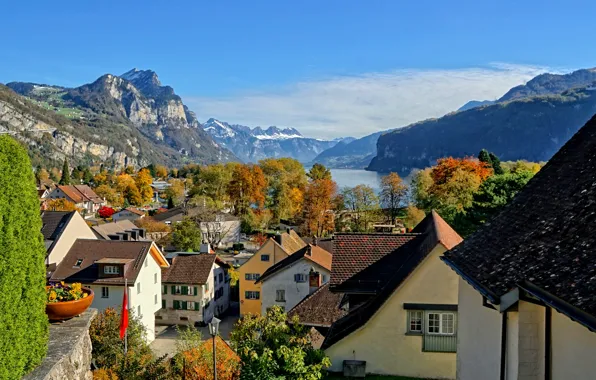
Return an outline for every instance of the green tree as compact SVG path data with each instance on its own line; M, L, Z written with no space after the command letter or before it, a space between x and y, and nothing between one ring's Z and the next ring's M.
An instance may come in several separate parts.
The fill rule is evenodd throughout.
M87 184L91 183L93 180L93 175L89 167L84 167L82 177L84 183Z
M489 153L486 149L482 149L479 153L478 158L478 160L492 166L492 161Z
M194 220L186 218L183 221L176 223L172 230L172 244L178 249L182 251L187 251L191 252L195 251L199 252L202 241L202 231Z
M307 174L307 175L311 180L330 179L331 179L331 174L330 170L323 165L319 163L315 163L311 168Z
M42 225L34 177L26 150L17 142L7 135L0 135L0 207L0 248L3 252L0 256L0 350L1 354L0 365L0 379L19 379L41 362L46 353L48 336L48 321L45 312L45 259L46 253L41 232Z
M263 317L250 314L238 321L230 336L233 347L240 357L242 362L241 379L276 379L299 380L317 380L323 378L327 368L331 365L330 360L325 355L323 351L313 348L308 335L308 329L301 325L297 317L290 320L279 306L273 306Z
M348 209L352 211L352 225L351 227L353 231L364 232L369 231L370 223L379 211L379 199L370 186L361 184L351 188L344 188L342 191L344 206Z
M67 160L65 157L62 170L62 174L59 183L61 185L70 185L71 183L70 172Z
M500 159L493 153L490 153L489 156L490 156L491 164L492 167L495 175L499 175L504 174L504 169L502 168Z
M78 167L74 167L71 173L71 178L75 184L78 184L82 178L83 172L82 174L81 166L76 166Z

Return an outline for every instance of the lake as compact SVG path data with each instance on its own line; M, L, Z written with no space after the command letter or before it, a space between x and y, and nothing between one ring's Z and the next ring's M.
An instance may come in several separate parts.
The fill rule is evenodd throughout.
M340 190L344 187L353 187L360 184L364 184L373 188L377 193L380 189L380 182L383 175L379 173L360 169L330 169L332 175L332 179L336 182Z

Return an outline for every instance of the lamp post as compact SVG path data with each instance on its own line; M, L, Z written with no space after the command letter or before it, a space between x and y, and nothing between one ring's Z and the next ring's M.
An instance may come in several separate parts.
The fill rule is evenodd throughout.
M215 317L214 316L209 324L209 331L213 339L213 380L217 380L216 358L216 343L215 341L218 334L219 326L221 320Z

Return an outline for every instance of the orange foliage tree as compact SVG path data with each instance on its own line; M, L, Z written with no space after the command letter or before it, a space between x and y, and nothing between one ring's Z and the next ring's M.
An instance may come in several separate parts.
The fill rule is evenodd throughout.
M256 165L236 165L233 170L232 175L232 179L229 184L227 190L228 195L234 206L236 213L242 215L246 214L250 206L255 204L259 209L264 206L267 181L261 168Z
M206 340L204 344L181 353L184 362L183 371L183 378L190 380L209 380L213 379L213 339ZM216 337L216 367L218 380L232 380L239 379L240 373L240 358L220 337Z
M57 198L59 199L53 199L47 200L46 205L46 210L53 211L76 211L78 210L75 204L74 203L62 198Z
M317 236L322 237L334 231L334 215L333 211L334 201L337 191L337 184L330 178L312 179L307 186L304 195L303 211L304 215L304 232L310 236Z

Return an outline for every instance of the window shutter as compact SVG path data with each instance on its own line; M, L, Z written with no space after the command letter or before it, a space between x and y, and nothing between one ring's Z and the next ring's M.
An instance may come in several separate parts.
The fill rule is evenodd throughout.
M173 284L171 287L171 294L175 294L175 287Z
M298 279L299 275L300 274L294 274L294 280L295 282L299 282L299 277Z
M196 286L194 286L194 296L197 296L198 294L198 287Z
M164 285L163 288L163 294L167 294L167 285Z
M179 308L179 302L178 300L174 300L173 303L173 308L176 310L180 309Z
M181 289L181 293L185 295L187 294L187 291L188 287L186 286L182 286Z
M162 309L166 309L166 300L162 300Z
M195 302L194 307L195 305L195 309L197 312L200 308L200 306L198 302Z

